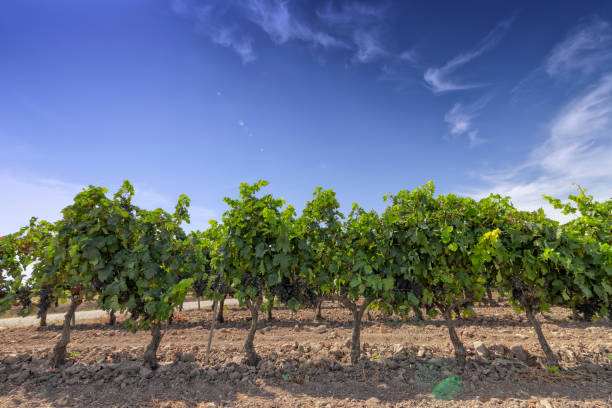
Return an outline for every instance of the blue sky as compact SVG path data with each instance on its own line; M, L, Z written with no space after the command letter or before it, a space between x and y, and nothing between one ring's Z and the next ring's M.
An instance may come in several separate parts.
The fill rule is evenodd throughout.
M599 199L612 198L612 3L606 1L554 2L449 1L445 2L388 1L166 0L2 0L0 6L0 234L11 232L34 216L52 220L82 187L93 183L115 190L125 178L135 183L139 205L171 209L180 193L192 197L192 228L205 228L208 219L219 218L224 210L223 196L236 196L239 182L266 179L271 183L267 190L301 209L317 186L334 189L346 211L354 201L366 208L383 209L382 195L435 180L437 191L482 197L492 191L511 196L518 207L531 210L543 205L542 193L565 197L580 183Z

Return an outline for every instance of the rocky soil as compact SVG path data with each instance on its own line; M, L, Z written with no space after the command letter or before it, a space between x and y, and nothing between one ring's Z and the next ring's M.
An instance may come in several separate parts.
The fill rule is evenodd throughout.
M477 307L478 318L458 320L459 333L469 352L467 368L460 372L454 367L451 347L446 328L436 319L420 322L414 319L389 318L373 312L372 321L365 321L362 333L363 359L355 366L349 365L350 314L331 302L324 310L325 322L313 322L311 310L293 315L286 310L275 310L273 321L262 320L254 344L262 360L255 368L245 364L242 346L250 323L247 311L234 306L225 312L226 322L217 326L210 363L206 365L205 352L211 311L186 311L166 330L158 355L162 365L156 370L150 370L141 364L142 354L150 336L145 332L131 333L119 325L110 328L101 321L77 325L69 345L70 361L64 368L54 370L49 367L48 359L61 331L59 326L4 329L0 331L0 407L206 407L229 406L254 407L457 407L612 407L612 328L608 319L593 323L571 321L569 311L558 309L539 317L551 346L560 355L561 371L548 370L542 366L543 357L535 333L522 317L515 315L509 307ZM461 390L449 401L435 399L431 391L440 381L453 376L460 376Z

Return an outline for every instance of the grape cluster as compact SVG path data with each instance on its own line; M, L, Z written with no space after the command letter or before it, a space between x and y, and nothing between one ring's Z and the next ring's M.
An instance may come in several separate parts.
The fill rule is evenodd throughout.
M421 285L416 282L411 281L402 277L395 281L395 290L404 294L411 292L419 299L422 297L422 289Z
M20 288L16 292L19 302L23 309L26 309L30 307L32 303L31 299L32 293L31 288L27 286L24 286Z
M320 297L315 290L307 284L304 278L298 277L293 280L284 276L280 282L272 288L272 293L277 297L279 301L286 304L291 299L297 300L301 305L309 307L314 307L317 303Z
M194 281L193 286L196 296L201 297L206 289L207 285L206 286L206 281L200 278L199 278Z
M92 279L91 285L93 290L100 293L103 292L107 285L103 282L96 276Z
M314 290L310 286L305 283L301 287L300 295L299 299L299 303L307 307L314 307L318 304L322 297Z
M54 298L51 287L45 285L38 291L39 297L39 302L37 315L40 319L47 312L56 299Z
M526 295L526 287L522 282L519 276L514 276L510 279L512 279L512 285L513 283L512 293L513 299L518 301L522 304L527 304L529 300Z
M135 305L130 312L131 314L131 319L136 320L141 316L145 319L146 319L150 316L145 312L144 307L145 305L143 301L139 300L137 300Z
M241 284L243 289L250 287L256 288L258 294L259 293L263 292L264 284L263 279L260 275L256 274L254 275L249 272L245 272L242 276Z
M272 290L274 294L282 303L287 303L291 298L298 299L300 293L300 289L296 282L292 282L289 278L283 277L280 283L274 286Z

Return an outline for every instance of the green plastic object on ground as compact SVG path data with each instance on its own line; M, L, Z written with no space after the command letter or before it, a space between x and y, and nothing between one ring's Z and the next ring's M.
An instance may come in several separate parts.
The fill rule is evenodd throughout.
M444 379L431 391L435 399L440 400L450 400L457 396L460 391L462 387L462 378L455 376Z

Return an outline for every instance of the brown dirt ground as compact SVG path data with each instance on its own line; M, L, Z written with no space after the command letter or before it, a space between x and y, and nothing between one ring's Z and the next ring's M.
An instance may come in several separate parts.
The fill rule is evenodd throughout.
M140 359L150 337L148 332L131 333L119 325L109 328L102 320L78 325L73 332L69 350L72 356L67 366L57 370L49 369L48 359L60 332L60 326L17 328L0 330L0 407L198 407L229 406L252 407L526 407L612 407L612 327L608 319L593 323L571 321L568 310L555 308L539 318L552 348L559 354L563 370L556 375L541 367L542 354L534 332L523 317L518 316L508 307L476 307L477 318L458 320L458 332L468 350L468 364L464 372L458 373L462 380L462 389L451 401L435 400L431 391L440 380L453 375L452 350L447 331L438 318L419 322L414 319L388 318L374 311L372 321L364 321L361 339L363 358L355 367L348 363L351 324L349 312L330 302L323 311L326 322L313 322L311 309L293 315L285 309L274 310L274 321L261 320L254 344L263 361L253 369L244 363L242 347L249 325L249 314L245 309L230 307L226 312L226 322L216 327L210 365L205 364L205 351L211 314L209 310L184 312L166 331L158 354L162 366L153 372L143 367ZM490 356L479 356L472 345L481 340L490 352Z

